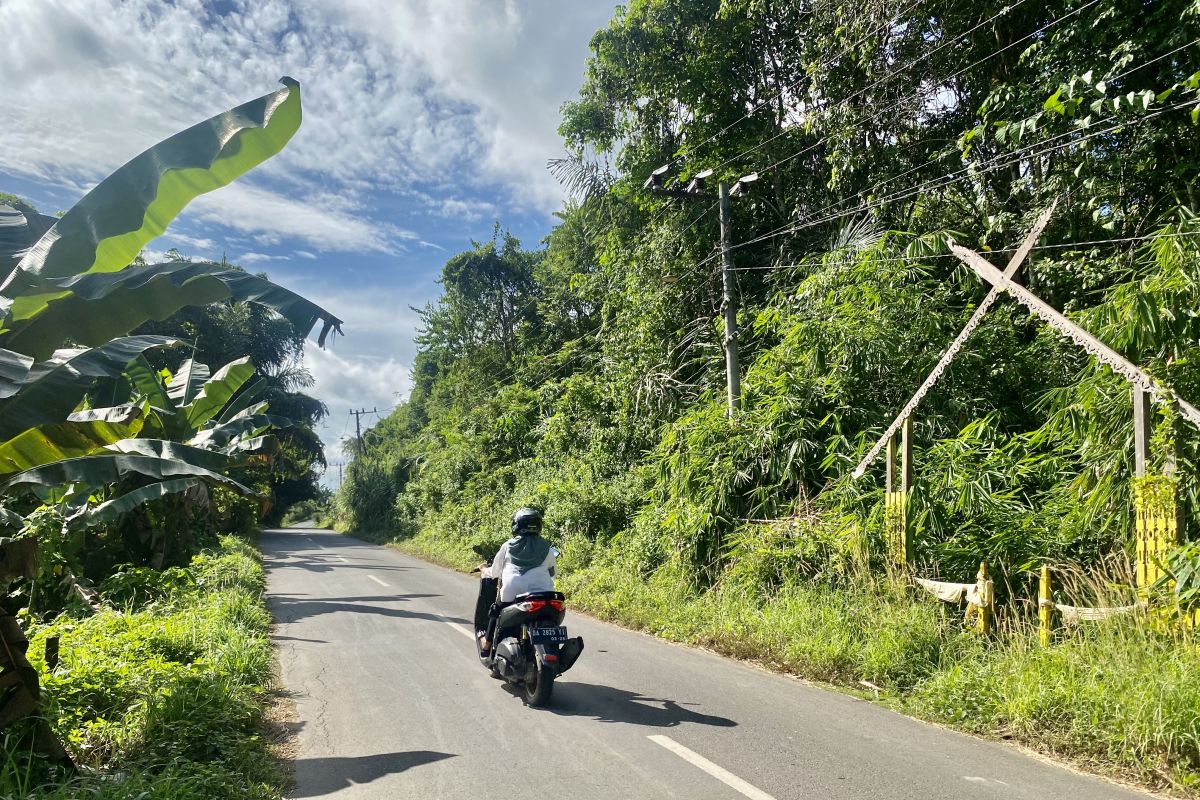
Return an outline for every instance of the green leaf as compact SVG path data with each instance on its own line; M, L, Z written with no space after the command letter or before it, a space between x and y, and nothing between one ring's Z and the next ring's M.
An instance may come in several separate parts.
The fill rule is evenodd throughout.
M113 521L139 506L166 496L183 492L195 486L201 485L203 481L197 476L171 479L153 483L125 493L113 499L100 504L93 508L83 510L69 518L69 522L92 526Z
M144 423L142 409L137 406L122 406L113 408L93 409L74 415L65 423L33 427L0 444L0 475L11 474L52 462L91 454L115 442L139 435Z
M223 447L238 438L248 436L255 436L270 428L283 429L293 426L293 421L285 417L274 415L257 413L246 415L238 415L229 421L202 431L190 440L189 444L196 447Z
M5 400L0 400L0 440L8 440L33 427L64 422L98 379L117 377L137 358L148 349L177 344L177 340L164 336L134 336L114 340L102 346L86 350L59 351L55 359L36 364L17 393Z
M192 429L197 429L204 425L221 411L235 394L255 373L255 368L247 357L226 364L202 386L196 398L183 409L188 423Z
M223 454L209 450L166 440L130 438L110 444L104 449L118 453L153 457L165 460L174 460L216 472L229 466L229 460Z
M317 343L323 346L330 331L340 332L341 320L305 298L265 279L226 265L204 262L169 262L161 264L130 267L115 273L96 273L48 282L55 294L40 311L26 319L13 322L7 333L0 334L0 345L21 352L43 357L65 341L97 345L124 334L147 321L166 319L181 308L229 300L245 301L268 307L288 319L300 335L308 335L319 320L323 322Z
M268 387L269 383L265 377L260 377L240 391L235 396L221 412L217 419L221 423L227 422L236 416L248 413L260 413L266 410L268 404L264 402L257 402L259 397L263 394ZM253 405L254 411L248 411Z
M137 393L148 401L151 407L167 413L174 413L174 405L167 393L162 379L159 374L143 356L130 363L124 372Z
M1066 106L1061 99L1062 89L1061 87L1043 103L1043 110L1060 114L1064 114Z
M112 272L125 268L148 242L156 238L190 201L201 194L220 188L280 151L298 129L302 118L299 84L285 76L283 88L218 115L170 137L135 157L95 187L47 231L0 287L0 331L39 312L49 299L44 281L95 272Z
M167 383L167 395L180 410L190 404L197 396L202 386L210 377L210 371L208 366L197 362L193 359L187 359L178 369Z
M33 357L0 348L0 399L5 399L16 393L25 382L34 361Z
M141 475L157 481L186 477L195 477L231 488L245 495L254 495L250 489L214 471L190 462L182 457L189 455L176 444L169 457L164 457L111 450L103 453L59 461L21 472L0 483L0 495L13 494L20 490L32 490L39 487L55 488L70 484L80 484L91 487L99 487L116 483L131 475ZM207 451L196 451L206 457L215 455Z

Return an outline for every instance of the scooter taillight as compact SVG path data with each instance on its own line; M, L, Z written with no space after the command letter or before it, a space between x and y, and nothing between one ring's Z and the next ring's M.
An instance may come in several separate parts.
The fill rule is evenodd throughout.
M540 610L544 608L548 605L556 611L562 613L565 609L565 605L564 601L558 600L531 600L516 603L515 607L527 613L532 613Z

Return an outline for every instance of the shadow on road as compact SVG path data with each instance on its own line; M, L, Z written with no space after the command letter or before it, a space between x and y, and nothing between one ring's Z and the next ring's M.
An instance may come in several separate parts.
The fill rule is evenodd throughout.
M350 569L392 572L409 571L414 568L404 566L386 565L375 563L360 563L356 564L330 561L328 558L303 556L293 554L283 555L268 554L264 553L263 564L268 569L284 568L301 569L309 572L322 573Z
M294 762L296 788L287 796L295 798L321 797L358 784L366 784L385 776L403 772L412 768L450 758L456 755L431 751L405 751L391 753L352 757L327 757L298 759Z
M268 604L277 623L285 624L325 614L340 612L406 619L418 619L443 623L449 621L464 624L470 624L467 619L369 604L373 601L398 602L438 596L417 593L380 596L347 597L324 599L275 594L268 597Z
M602 722L617 722L654 727L675 727L685 723L723 727L735 727L738 723L723 717L700 713L684 706L695 704L681 704L673 700L652 698L612 687L582 683L566 682L555 685L553 698L547 711L562 716L587 716Z

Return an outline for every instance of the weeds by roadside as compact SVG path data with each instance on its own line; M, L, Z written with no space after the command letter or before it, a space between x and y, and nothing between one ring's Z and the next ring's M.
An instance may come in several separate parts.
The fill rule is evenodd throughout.
M262 738L262 709L272 677L272 653L269 635L270 618L263 602L264 573L254 548L244 540L227 535L218 549L198 554L187 568L167 573L133 569L114 576L104 593L111 602L126 604L84 618L62 617L32 632L30 654L42 677L45 713L81 768L81 775L65 784L49 785L45 766L22 750L19 736L13 734L0 745L0 797L205 800L225 798L274 800L280 796L280 773ZM60 636L61 663L48 672L42 658L47 637Z

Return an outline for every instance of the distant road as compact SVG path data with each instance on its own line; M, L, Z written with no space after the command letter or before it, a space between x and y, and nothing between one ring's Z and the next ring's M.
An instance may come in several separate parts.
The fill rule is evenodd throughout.
M469 625L477 584L472 578L330 531L309 528L265 531L261 537L285 685L296 694L299 723L295 798L463 800L493 797L564 799L687 798L691 800L1047 800L1127 800L1150 797L1040 761L1012 748L943 730L857 699L568 613L568 630L585 638L586 649L579 663L557 683L549 709L532 709L477 664Z

